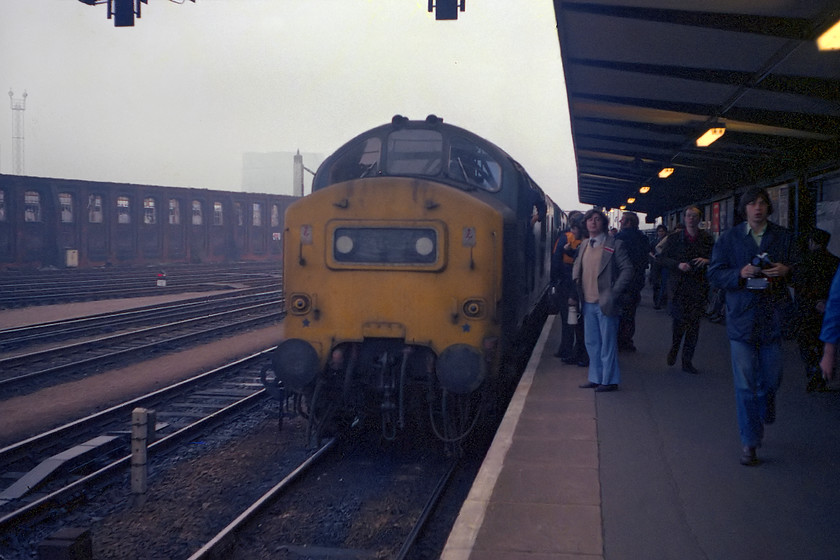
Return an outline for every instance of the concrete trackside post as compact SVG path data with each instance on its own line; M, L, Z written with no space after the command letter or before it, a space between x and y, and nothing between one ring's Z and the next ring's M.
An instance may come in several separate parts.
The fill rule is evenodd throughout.
M147 450L149 435L148 423L149 411L142 408L137 408L132 411L131 459L131 491L133 496L141 502L147 491L147 477L148 473L147 464Z

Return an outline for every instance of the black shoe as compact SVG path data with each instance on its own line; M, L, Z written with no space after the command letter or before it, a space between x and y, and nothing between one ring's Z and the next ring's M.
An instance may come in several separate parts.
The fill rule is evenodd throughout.
M577 365L580 367L589 367L589 361L583 360L579 361L578 360Z
M755 466L759 464L759 461L756 455L756 448L751 446L744 446L742 450L742 454L740 460L740 464L746 466Z
M596 389L595 387L595 392L610 392L617 391L619 387L617 384L609 384L607 385L599 385Z
M765 412L764 423L769 425L774 423L776 418L776 411L775 392L767 393L766 400L766 407Z
M637 348L631 343L629 344L625 344L619 347L619 351L632 352L636 352Z
M565 358L561 358L561 361L566 364L573 364L577 363L575 359L574 358L566 357Z
M579 388L586 389L596 389L596 390L601 387L598 383L588 382L580 385L579 384Z
M677 355L679 351L679 347L672 347L669 352L667 356L667 365L672 366L676 363L676 361Z
M683 362L682 366L682 370L685 372L693 374L697 374L700 372L689 362Z

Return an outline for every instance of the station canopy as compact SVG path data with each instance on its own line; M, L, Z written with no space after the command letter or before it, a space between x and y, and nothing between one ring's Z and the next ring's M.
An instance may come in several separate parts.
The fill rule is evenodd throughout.
M737 187L756 184L771 185L774 180L840 167L840 50L820 50L816 39L840 20L839 0L600 0L594 3L553 0L568 96L580 203L631 210L657 216L686 205L729 195ZM710 128L718 128L716 141L705 147L697 147L696 140ZM673 168L670 177L659 178L661 170Z

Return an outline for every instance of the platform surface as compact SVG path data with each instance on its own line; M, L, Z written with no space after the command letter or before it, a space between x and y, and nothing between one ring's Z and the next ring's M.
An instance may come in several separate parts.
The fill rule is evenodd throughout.
M739 465L741 447L737 428L729 348L724 325L703 321L694 364L701 372L695 376L665 362L670 343L671 319L666 310L653 310L647 289L637 315L636 353L620 353L622 381L619 392L597 393L577 387L586 381L586 369L564 364L552 355L559 345L561 324L551 316L517 392L440 559L447 560L568 560L572 559L649 560L832 559L840 557L840 393L806 393L804 369L795 342L784 342L784 377L777 404L777 422L766 427L764 445L757 451L762 464L754 468Z

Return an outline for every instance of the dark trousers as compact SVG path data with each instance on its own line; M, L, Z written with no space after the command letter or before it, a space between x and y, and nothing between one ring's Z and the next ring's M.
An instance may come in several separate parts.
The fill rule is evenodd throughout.
M701 319L705 311L698 306L684 309L680 316L673 319L672 326L672 352L676 353L682 343L682 360L684 364L692 362L693 356L698 342Z
M584 338L584 319L583 314L578 311L579 315L577 325L570 325L568 322L568 306L562 306L560 312L562 323L561 342L558 351L559 356L563 359L578 362L588 362L588 356L585 345Z
M640 291L631 289L622 296L621 312L619 317L618 340L618 350L630 348L634 346L633 339L635 332L635 319L636 311L641 299Z

